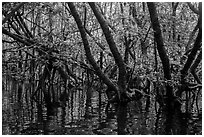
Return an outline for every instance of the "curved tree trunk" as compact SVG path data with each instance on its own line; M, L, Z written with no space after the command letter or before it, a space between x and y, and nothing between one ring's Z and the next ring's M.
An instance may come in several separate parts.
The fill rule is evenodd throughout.
M196 69L201 61L202 59L202 52L201 50L194 62L190 69L191 72L194 78L197 82L198 84L202 84L202 83L197 74L196 73Z
M84 47L87 58L90 63L93 67L96 72L97 75L102 79L104 83L112 89L116 91L117 92L119 92L117 86L103 73L98 65L95 60L91 53L91 52L89 44L87 37L86 32L84 28L81 20L78 13L77 12L75 7L73 3L68 3L68 5L70 9L71 13L73 16L76 22L80 32Z
M97 7L94 2L93 4L92 2L88 4L90 5L90 6L94 13L94 14L96 17L102 29L105 36L107 42L112 53L116 63L119 69L118 85L119 87L120 93L118 94L120 99L120 94L125 93L126 87L126 70L124 62L121 55L118 50L115 42L114 41L113 37L106 21L102 15L99 11Z
M185 78L188 72L188 71L190 68L194 60L199 49L200 49L202 40L202 25L199 25L203 23L202 22L201 16L202 16L201 14L198 21L198 26L201 26L201 27L199 27L199 31L193 47L191 53L190 53L186 62L183 69L181 70L182 78L183 79Z
M163 39L160 26L158 19L158 13L157 15L155 4L151 2L150 2L148 3L147 3L149 11L152 24L152 28L153 26L155 40L157 44L157 48L160 58L162 62L164 72L164 76L167 80L171 80L170 66L169 59L166 53L166 51L164 45Z
M168 79L166 80L171 80L171 75L169 59L166 53L165 47L164 46L163 39L160 26L158 19L158 13L157 15L155 4L151 2L150 2L148 3L147 3L149 11L152 24L152 28L153 26L155 40L157 44L157 49L159 54L160 60L161 58L164 74L164 78ZM171 103L173 100L173 90L172 88L168 83L166 87L167 91L167 108L171 110L172 109L174 108L171 108Z
M168 56L167 56L163 41L163 39L160 26L158 19L158 13L157 15L155 4L151 2L148 2L147 5L149 10L152 26L153 27L155 40L157 44L157 49L159 54L160 60L161 58L164 74L164 78L168 79L166 80L171 80L171 78L170 65ZM171 133L172 125L172 120L174 113L174 106L172 104L174 100L173 101L174 96L173 93L173 89L168 83L166 86L167 97L166 102L167 113L166 126L166 133L169 134Z

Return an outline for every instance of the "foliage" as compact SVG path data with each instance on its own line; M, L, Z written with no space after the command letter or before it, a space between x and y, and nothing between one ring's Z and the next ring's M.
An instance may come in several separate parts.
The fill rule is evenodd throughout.
M2 14L4 22L2 26L3 31L2 42L3 75L9 75L18 80L33 80L38 86L47 67L48 73L43 79L49 81L53 75L55 81L59 78L65 79L59 74L65 74L67 79L75 83L82 82L88 80L91 72L97 74L97 71L91 63L85 52L79 29L76 23L68 4L63 2L27 3L8 2L2 4ZM106 23L117 48L126 65L133 70L132 76L142 75L149 78L154 83L169 83L173 88L175 94L183 83L181 81L181 75L180 71L184 68L187 59L183 59L188 57L195 44L197 34L197 24L199 24L199 3L156 3L156 8L161 29L162 36L167 56L170 61L171 71L171 79L165 79L163 73L165 71L155 49L156 46L154 32L150 18L150 14L146 3L118 2L114 3L106 2L101 3L95 3ZM109 77L113 68L120 63L115 56L107 37L99 20L88 3L74 3L78 14L85 30L93 58L100 67L103 73L112 81L120 77L120 65L118 65L119 71L117 70L114 78ZM197 82L194 74L191 76L189 72L186 76L187 82ZM196 73L201 80L201 65L198 58ZM198 56L196 51L193 60ZM94 81L95 74L90 78ZM59 71L55 74L55 69Z

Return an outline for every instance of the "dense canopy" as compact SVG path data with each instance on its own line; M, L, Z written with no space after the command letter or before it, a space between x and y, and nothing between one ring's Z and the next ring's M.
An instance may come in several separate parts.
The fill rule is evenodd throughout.
M100 106L102 101L107 103L107 112L112 104L117 104L115 112L121 112L120 105L127 107L133 102L141 101L145 106L145 110L149 111L150 108L155 107L155 115L159 112L165 112L165 132L156 132L148 134L191 134L187 130L179 129L175 129L175 124L172 120L175 116L195 112L200 116L202 108L201 105L202 71L201 67L202 53L201 47L202 43L202 3L192 2L167 2L163 3L159 2L94 2L87 3L85 2L36 2L34 3L2 2L2 85L3 89L2 98L7 97L6 93L12 89L14 95L18 102L29 104L33 102L43 110L46 108L48 115L58 103L60 107L66 107L69 96L74 91L82 90L81 94L85 94L84 102L92 107L91 99L96 91ZM121 128L116 134L140 134L138 133L128 133ZM14 91L7 81L14 81ZM12 134L5 131L2 132L6 134Z

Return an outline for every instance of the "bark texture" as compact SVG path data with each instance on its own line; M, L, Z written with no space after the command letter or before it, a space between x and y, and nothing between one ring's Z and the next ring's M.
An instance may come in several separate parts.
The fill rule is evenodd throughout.
M84 47L87 58L90 63L93 67L96 72L96 73L103 81L106 85L110 87L116 91L118 91L118 89L116 85L103 73L92 55L89 44L87 37L86 32L84 28L81 20L78 13L77 12L75 7L73 3L68 3L68 5L70 9L71 13L73 16L76 22L80 32Z
M164 72L164 76L167 80L171 80L170 67L169 59L166 53L166 51L164 45L163 39L160 26L158 18L158 13L157 15L155 4L151 2L149 2L147 3L150 15L152 26L153 27L155 40L157 44L157 48L159 55L160 58L162 62Z
M99 11L96 5L94 4L96 3L89 3L90 6L94 13L94 14L96 17L102 29L105 36L107 42L112 53L116 63L119 69L119 73L118 84L120 91L120 93L125 92L126 88L126 70L124 62L121 55L118 50L115 42L114 41L114 40L108 25L106 21L102 15ZM120 94L119 95L120 97Z

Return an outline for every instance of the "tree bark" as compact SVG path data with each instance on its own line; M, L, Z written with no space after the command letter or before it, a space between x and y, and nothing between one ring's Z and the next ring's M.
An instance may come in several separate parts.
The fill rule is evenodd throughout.
M186 62L183 69L181 71L182 78L180 79L184 79L186 76L190 68L190 67L192 64L194 60L198 50L200 49L202 40L202 27L199 27L199 31L193 47L191 53L190 53ZM199 25L202 24L202 18L201 20L202 15L200 15L198 21L198 26L202 26L203 25Z
M149 10L152 26L154 31L154 35L155 41L157 44L157 49L159 54L160 60L161 58L164 74L164 78L168 79L166 80L171 80L171 78L170 65L168 56L167 56L163 41L163 39L160 26L158 19L158 13L157 15L155 4L151 2L148 2L147 5ZM173 96L174 98L173 90L172 85L171 87L168 83L166 86L166 96L167 94L166 104L167 114L165 132L166 130L166 134L170 134L171 133L172 125L172 120L174 113L174 107L172 104L174 103Z
M110 87L117 92L118 92L118 89L116 85L103 73L93 57L91 53L90 46L89 48L89 43L87 37L86 32L84 28L81 20L78 13L77 12L75 7L73 3L68 3L68 5L70 9L71 13L73 16L76 22L80 32L84 47L87 58L90 63L93 67L96 72L96 73L103 81L106 85Z
M160 58L162 62L164 72L164 76L167 80L171 80L170 66L169 59L166 53L166 51L164 45L163 39L160 26L158 19L158 13L157 15L155 4L151 2L149 2L147 3L149 11L152 24L152 28L153 26L155 40L157 44L157 48Z
M190 68L192 75L193 75L195 80L196 80L198 84L202 84L201 80L200 80L195 71L202 59L202 51L200 51L200 52L196 59L191 67L191 70Z
M107 23L102 15L97 8L95 4L95 3L90 2L92 3L89 3L90 6L94 13L94 14L96 17L102 29L105 36L107 42L112 53L116 63L119 69L118 85L120 90L120 93L124 93L126 88L126 70L124 62L121 55L118 50L115 42L114 41L112 34L111 36L111 31L110 31Z
M176 30L175 19L174 20L173 18L172 27L172 34L173 32L172 37L174 42L175 42L176 36ZM176 10L178 6L179 2L176 3L172 2L172 16L175 18L176 18Z

